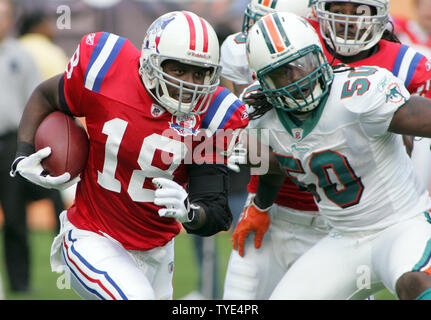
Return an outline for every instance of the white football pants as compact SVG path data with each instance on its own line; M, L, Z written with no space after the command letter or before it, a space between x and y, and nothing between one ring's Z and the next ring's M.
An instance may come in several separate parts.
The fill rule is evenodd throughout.
M120 243L108 236L76 228L67 219L66 212L62 212L60 219L62 226L60 233L54 240L51 250L51 262L52 270L58 272L65 271L66 279L70 279L71 286L78 295L85 299L136 300L159 299L172 299L173 293L172 283L174 256L174 239L164 246L145 251L126 250Z
M431 139L429 138L415 137L411 157L413 164L414 169L419 179L423 184L426 190L431 191L431 149L430 151L431 143Z
M321 217L316 217L317 212L310 212L306 214L300 211L274 205L269 212L271 224L263 239L261 248L254 249L254 232L246 238L244 249L244 257L239 256L237 250L232 250L225 278L223 300L265 300L269 298L272 292L289 268L297 259L322 238L328 234L329 228L325 220Z
M392 294L396 295L395 289L396 283L400 276L407 272L431 270L431 215L427 212L397 224L378 232L374 231L364 232L340 232L333 229L329 234L299 258L282 279L269 299L313 299L317 300L334 299L362 299L386 287Z

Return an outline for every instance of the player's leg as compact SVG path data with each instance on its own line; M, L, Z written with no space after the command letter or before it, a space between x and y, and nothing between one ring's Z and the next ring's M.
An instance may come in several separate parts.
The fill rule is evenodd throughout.
M65 266L70 274L72 288L84 299L113 299L117 300L124 299L155 299L154 291L151 284L142 270L137 266L135 261L132 257L119 243L112 239L90 231L80 230L75 228L67 232L63 237L61 250Z
M369 244L365 241L359 242L361 234L347 234L338 232L333 230L325 237L298 259L284 276L272 294L270 299L280 300L285 299L314 299L318 300L333 299L347 299L351 297L361 289L362 284L360 281L360 275L361 267L369 265L371 257ZM369 277L370 282L374 281L372 273Z
M224 285L223 300L246 300L267 299L280 278L281 278L285 271L284 267L280 265L274 255L273 247L271 237L272 225L263 238L262 245L259 249L255 249L253 236L247 237L244 247L244 255L242 258L236 250L232 250L227 269ZM285 248L277 248L281 251Z
M273 250L275 252L274 256L278 259L286 272L295 261L329 233L330 228L325 219L316 212L307 211L307 212L276 205L276 214L271 215L272 230L271 234Z
M132 256L138 266L146 276L154 291L155 299L162 300L171 300L173 297L173 289L172 282L174 270L174 238L163 247L159 247L146 251L127 250Z
M373 266L383 283L391 293L402 299L414 299L420 296L424 298L430 299L431 292L426 293L431 287L431 220L430 213L428 212L414 218L397 224L387 229L376 239L373 248Z
M254 244L253 237L250 235L246 241L245 256L241 258L236 251L232 251L225 282L224 299L268 299L270 295L289 267L304 253L327 234L329 229L326 223L321 218L312 218L311 213L307 214L290 208L274 205L269 213L271 220L271 224L269 229L264 238L261 249L255 249Z
M271 231L275 223L273 218L269 229L265 235L260 248L255 250L254 245L254 239L252 234L247 238L244 245L244 257L241 257L236 250L232 250L228 265L224 282L223 297L224 300L246 300L267 299L280 278L285 273L284 268L276 263L273 256ZM250 193L246 199L245 206L249 204L256 194Z

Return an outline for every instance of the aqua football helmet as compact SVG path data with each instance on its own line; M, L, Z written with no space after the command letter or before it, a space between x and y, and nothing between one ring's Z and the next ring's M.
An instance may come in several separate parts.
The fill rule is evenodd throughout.
M322 98L328 94L330 84L333 78L333 72L324 55L319 38L313 27L304 19L296 15L285 12L279 12L264 16L250 29L247 40L247 54L251 68L256 74L267 100L275 107L288 111L296 111L305 112L310 111L318 106Z
M270 13L279 12L290 12L296 14L300 16L308 16L312 12L311 8L312 0L251 0L249 4L248 4L244 13L242 31L246 35L251 26L263 16Z

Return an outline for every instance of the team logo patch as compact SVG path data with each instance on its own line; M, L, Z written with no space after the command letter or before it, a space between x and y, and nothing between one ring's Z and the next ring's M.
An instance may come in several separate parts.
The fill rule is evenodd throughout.
M163 114L164 114L165 111L166 110L161 107L155 104L152 104L151 109L151 115L154 117L159 117Z
M158 46L163 31L169 23L175 19L175 13L173 13L173 14L166 17L157 19L150 27L147 32L145 47L147 49L155 49L157 53L159 53Z
M92 33L88 35L86 39L86 44L90 45L94 45L95 33Z
M399 103L405 100L405 97L402 95L401 90L398 84L396 83L391 83L387 86L386 91L386 103L390 102L393 103Z
M170 124L170 128L171 128L178 132L179 135L184 136L195 135L199 132L198 127L198 122L195 115L185 115L183 116L172 116Z
M303 135L303 129L299 128L294 128L290 131L292 131L292 136L297 140L298 140L302 139Z
M249 115L247 111L248 110L244 110L242 113L241 118L241 120L244 120L248 118L249 116Z
M174 262L173 261L169 263L168 266L168 271L169 273L173 273L174 269Z

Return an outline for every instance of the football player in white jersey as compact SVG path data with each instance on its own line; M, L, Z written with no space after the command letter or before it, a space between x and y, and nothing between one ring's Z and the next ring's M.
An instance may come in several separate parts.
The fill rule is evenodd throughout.
M237 300L268 299L272 291L290 266L297 258L328 233L329 227L325 220L319 215L311 193L302 191L288 178L275 204L270 210L271 226L268 221L253 221L264 230L269 229L263 242L257 231L256 238L257 251L251 238L247 240L243 250L241 244L238 251L232 250L224 285L223 298ZM266 14L278 11L287 11L304 16L311 16L311 10L309 6L310 0L283 0L273 1L251 0L244 14L243 27L241 32L231 35L222 43L221 52L222 78L232 83L233 90L238 94L253 81L252 72L249 67L246 54L246 35L250 27ZM254 197L253 181L249 186L247 204ZM253 214L248 211L248 217L252 218Z
M250 227L260 226L256 247L260 247L262 232L266 231L264 222L262 218L253 221L254 215L248 212L247 219L243 219L234 234L234 248L238 248L239 252L233 251L231 255L232 263L229 264L225 285L225 297L232 298L241 298L241 294L247 291L251 293L254 289L248 290L249 286L242 286L242 282L249 282L270 283L261 279L256 275L264 274L263 278L280 279L278 272L264 272L265 269L272 270L281 264L285 271L295 259L319 238L313 225L322 225L321 218L317 218L317 209L312 209L311 199L303 192L297 190L285 183L269 213L271 224L260 249L256 250L253 246L253 239L245 239ZM355 66L363 64L378 65L396 73L402 78L409 92L415 93L422 87L427 87L425 81L430 78L426 67L427 61L422 56L406 46L387 40L392 38L389 31L384 31L387 22L388 0L331 1L319 0L320 10L313 10L313 19L308 19L320 35L320 21L336 21L336 25L344 25L340 21L344 18L351 22L355 22L355 12L349 12L356 7L364 9L367 4L372 11L379 13L370 20L373 29L369 38L363 43L355 42L360 51L355 55L351 56L343 55L351 46L351 42L340 40L335 47L330 39L320 38L326 58L335 64L342 62ZM248 190L251 198L256 191L257 179L252 177ZM294 224L285 226L285 230L281 233L282 228L277 226L285 219L289 219ZM253 265L255 270L248 278L247 273L242 272L241 263L246 269ZM276 263L266 263L268 255L279 256ZM279 243L282 239L289 244L283 246L284 250L280 249ZM255 90L256 86L250 86L244 97ZM372 48L366 48L369 42L379 43ZM428 97L431 91L423 89L422 94ZM427 181L425 171L420 169L424 173L418 177ZM415 163L415 169L424 168ZM339 13L331 15L330 10ZM419 148L415 148L414 152L418 153ZM291 248L300 248L297 252ZM254 207L247 211L258 209ZM413 154L414 160L418 158ZM258 260L259 264L252 262ZM266 253L255 251L267 251ZM286 256L291 257L287 261ZM309 225L304 228L303 224ZM247 254L241 257L248 250ZM257 267L262 264L262 268Z
M308 16L312 12L309 4L310 0L251 0L244 13L242 31L229 35L221 45L221 50L220 63L222 67L221 82L223 86L228 88L238 96L241 94L244 88L254 81L252 73L248 65L245 46L247 31L259 19L266 14L278 11L288 11L303 16Z
M286 12L270 14L262 18L249 31L247 42L249 62L269 103L255 105L250 126L268 132L270 146L284 168L296 183L313 192L320 214L327 218L332 228L329 234L296 260L272 293L270 299L338 299L363 298L384 287L401 299L431 299L431 200L427 191L414 172L412 162L405 151L401 134L431 137L431 100L410 94L401 80L385 69L373 66L331 68L324 55L321 43L315 29L303 18ZM266 192L260 179L256 198L262 207L270 206L275 198L274 194Z

